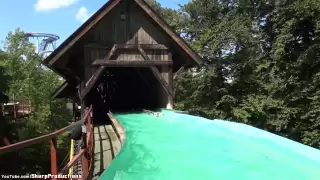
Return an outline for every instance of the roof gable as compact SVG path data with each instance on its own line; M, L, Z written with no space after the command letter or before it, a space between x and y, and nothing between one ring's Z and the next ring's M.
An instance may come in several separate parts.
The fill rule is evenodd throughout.
M111 11L121 0L110 0L103 6L79 28L66 40L53 52L44 60L44 64L50 67L65 53L84 35L90 31L99 21ZM193 51L190 47L180 36L176 34L162 18L157 15L147 3L142 0L132 0L158 25L162 28L167 35L179 46L180 46L183 51L194 60L194 62L198 64L202 63L201 59L197 53Z

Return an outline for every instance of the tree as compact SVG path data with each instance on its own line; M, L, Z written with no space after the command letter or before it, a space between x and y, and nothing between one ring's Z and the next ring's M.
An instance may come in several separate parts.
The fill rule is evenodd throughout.
M180 12L170 8L166 8L162 7L160 3L159 3L155 0L146 0L146 1L155 12L161 17L175 30L179 33L181 28L180 26L183 19L183 14L180 13Z
M6 74L5 69L1 64L0 66L0 103L7 103L8 101L8 97L5 93L8 89L8 84L9 78ZM8 120L4 118L2 113L0 115L0 136L1 140L0 141L0 145L4 145L2 141L4 137L9 136L7 135L11 134L12 128ZM0 50L0 62L2 62L2 60L6 58L6 53ZM1 106L0 106L1 108L3 107ZM0 111L2 112L2 110Z
M8 101L8 97L5 93L8 89L8 85L9 77L10 76L6 75L5 69L1 63L0 66L0 103L6 103ZM0 62L4 62L3 61L6 57L6 53L0 50Z
M309 145L319 148L319 121L319 67L319 18L320 6L315 0L295 1L271 1L267 0L253 1L237 0L233 1L227 0L193 0L180 8L179 13L184 15L179 22L179 26L184 38L203 58L207 65L196 72L187 72L178 78L176 94L176 103L178 107L206 117L226 119L243 122L278 134Z
M14 98L17 100L30 99L32 106L32 114L20 124L14 124L14 129L19 132L18 136L14 139L10 139L14 142L25 140L47 134L65 126L72 121L72 115L66 108L66 100L52 100L50 96L53 92L62 82L56 74L49 70L43 69L40 65L42 58L36 53L34 45L26 37L24 32L18 29L14 32L9 32L4 45L6 56L0 61L6 70L6 75L11 77L10 81L8 81L8 88L5 93ZM38 144L22 150L18 152L10 153L0 158L8 159L6 166L1 165L1 173L19 173L23 174L31 172L36 172L41 174L50 172L50 151L49 142ZM69 142L64 134L63 136L58 139L58 155L60 162L67 155ZM10 164L10 161L15 162Z

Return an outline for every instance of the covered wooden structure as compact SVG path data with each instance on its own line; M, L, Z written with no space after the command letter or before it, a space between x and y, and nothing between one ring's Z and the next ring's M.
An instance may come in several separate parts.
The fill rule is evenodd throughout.
M54 96L58 98L72 98L80 102L83 108L91 104L95 104L98 108L102 103L110 109L115 111L142 108L148 109L159 108L167 108L172 109L173 105L173 77L184 69L196 66L201 63L200 57L173 31L169 27L143 0L110 0L100 9L66 40L49 56L45 59L44 64L64 78L66 81L56 92Z

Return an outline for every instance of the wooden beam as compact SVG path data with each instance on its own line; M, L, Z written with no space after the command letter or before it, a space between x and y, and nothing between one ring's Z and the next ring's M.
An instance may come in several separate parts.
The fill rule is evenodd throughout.
M48 63L50 67L55 62L64 54L85 34L95 25L110 11L121 1L116 0L118 1L110 1L107 3L95 14L85 23L73 34L64 42L63 42L61 46L57 48L57 52L56 54L52 53L45 61L49 61Z
M141 48L148 50L166 50L168 49L165 45L159 44L140 44ZM97 43L88 43L90 44L85 44L84 47L89 48L93 48L106 49L110 49L112 46L105 45ZM135 44L116 44L117 48L120 49L137 49L137 45Z
M152 72L169 95L173 96L173 91L170 85L168 84L159 71L155 66L150 66L152 67L148 67L150 68ZM141 47L142 46L138 45L138 49L142 56L146 61L151 61L145 52Z
M141 44L137 45L144 49L149 50L165 50L169 49L165 46L161 44ZM117 44L117 47L123 49L136 49L138 48L136 44Z
M159 71L156 67L150 67L150 68L152 72L161 84L165 89L169 95L173 96L173 91L170 87L169 85L165 80Z
M92 76L86 83L86 85L84 89L82 90L80 99L83 100L85 97L90 91L93 87L95 83L96 83L100 76L98 75L101 75L105 67L103 66L102 66L98 68Z
M95 72L92 76L88 81L86 84L86 86L81 93L81 99L85 99L84 98L90 91L103 73L104 69L105 71L106 66L100 66ZM115 44L111 50L110 50L108 54L105 58L104 61L110 60L110 59L113 55L115 52L117 48L116 49L116 45Z
M172 65L173 63L172 61L168 61L152 60L148 61L142 60L107 60L109 61L101 60L96 60L91 64L94 65L98 65L110 67L144 67L155 66Z
M178 71L175 73L174 74L173 80L175 80L180 73L181 75L182 71L186 68L183 66L181 67L180 67Z
M137 46L137 47L139 51L144 59L144 60L149 61L150 61L150 59L140 45Z
M57 94L59 94L68 86L68 82L66 80L60 87L56 89L54 93L52 93L50 97L54 99L59 95Z
M159 25L161 29L162 29L179 45L197 64L201 64L202 62L201 58L178 34L172 30L166 22L152 10L144 0L135 0L140 7Z

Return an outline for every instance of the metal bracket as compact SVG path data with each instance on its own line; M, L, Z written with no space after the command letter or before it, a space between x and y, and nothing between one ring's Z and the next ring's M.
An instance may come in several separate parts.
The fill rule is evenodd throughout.
M87 133L87 129L85 125L82 125L82 133L86 134Z

